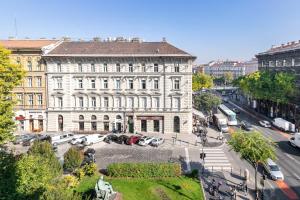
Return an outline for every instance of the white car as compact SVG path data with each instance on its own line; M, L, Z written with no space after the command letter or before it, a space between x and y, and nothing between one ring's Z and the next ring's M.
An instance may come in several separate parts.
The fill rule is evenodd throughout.
M70 144L74 145L79 144L83 142L85 138L85 136L81 136L79 137L74 138L76 137L74 137L70 142Z
M279 167L274 161L269 158L268 160L267 158L267 162L264 165L264 167L267 172L270 176L272 180L284 180L284 176L282 172L281 172Z
M151 145L157 147L162 144L164 143L164 139L162 138L155 138L151 141Z
M265 120L260 120L259 123L260 125L266 128L271 128L271 126L270 122L269 122Z
M93 134L91 135L89 135L85 136L84 141L83 139L83 144L87 146L87 145L91 145L102 141L107 137L107 135Z
M145 146L151 143L151 141L155 138L151 137L145 137L140 139L138 144L142 146Z

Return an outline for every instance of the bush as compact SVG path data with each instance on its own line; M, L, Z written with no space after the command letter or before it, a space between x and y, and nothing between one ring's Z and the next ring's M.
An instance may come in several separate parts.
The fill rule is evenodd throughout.
M78 179L74 176L72 175L67 175L65 176L64 176L62 181L63 185L67 188L72 188L76 187L79 183Z
M199 172L199 170L197 169L193 169L189 175L188 176L192 178L198 178Z
M35 141L32 146L29 150L28 152L30 155L39 156L40 156L48 160L49 165L55 174L60 175L62 174L62 169L61 165L54 152L51 144L47 141L42 142L38 141Z
M97 165L95 163L91 163L89 164L85 164L83 167L83 168L85 175L91 176L95 174L97 170Z
M85 170L83 168L79 168L77 169L76 169L74 174L76 175L79 180L81 180L85 175Z
M166 177L176 177L181 175L181 168L180 164L174 163L112 163L114 164L110 164L107 168L109 177L110 176L115 177L126 177L141 178L145 178Z
M82 199L81 195L70 190L68 190L64 187L60 185L54 185L52 186L47 188L47 190L41 195L40 199L43 200L82 200Z
M74 147L71 147L64 155L64 166L63 164L64 169L72 172L81 165L81 164L83 160L83 155L82 151L79 150Z

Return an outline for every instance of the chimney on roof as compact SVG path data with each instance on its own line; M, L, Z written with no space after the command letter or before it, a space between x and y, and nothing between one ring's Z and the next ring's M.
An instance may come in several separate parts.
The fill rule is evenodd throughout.
M94 36L93 41L100 41L101 40L100 37L95 37Z
M166 39L166 37L163 37L162 40L162 42L167 42Z

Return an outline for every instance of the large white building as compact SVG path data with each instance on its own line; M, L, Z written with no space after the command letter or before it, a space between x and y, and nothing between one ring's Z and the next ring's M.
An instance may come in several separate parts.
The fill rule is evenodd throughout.
M160 42L145 42L135 39L130 41L81 41L75 42L65 41L43 56L47 65L48 103L47 113L48 121L48 131L109 131L136 132L140 133L147 132L170 133L191 133L192 129L192 63L196 58L164 41Z

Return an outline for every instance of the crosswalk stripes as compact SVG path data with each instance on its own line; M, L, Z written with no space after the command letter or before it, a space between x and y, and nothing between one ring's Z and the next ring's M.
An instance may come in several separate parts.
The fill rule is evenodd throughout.
M231 169L231 165L224 152L221 148L204 148L203 150L206 154L204 166L206 170L213 171L225 170L229 170Z

